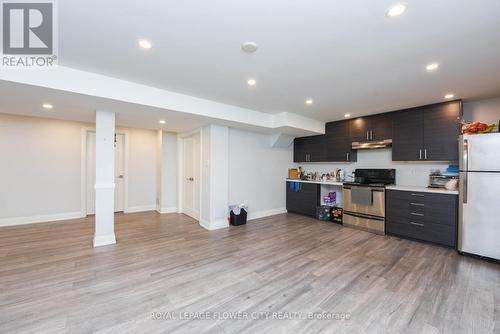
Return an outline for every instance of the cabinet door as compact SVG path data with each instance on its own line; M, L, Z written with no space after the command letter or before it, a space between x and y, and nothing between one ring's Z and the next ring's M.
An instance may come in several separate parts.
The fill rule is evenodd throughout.
M359 117L361 118L357 118L350 121L350 133L351 141L354 142L362 142L369 141L370 139L369 135L370 125L370 118L368 117Z
M303 137L299 138L295 138L294 141L294 162L306 162L306 153L308 141L307 137Z
M286 184L287 188L286 193L286 203L287 211L305 215L315 217L316 215L316 209L319 204L320 191L320 187L318 184L304 183L298 183L299 189L290 186L290 184L294 182L287 181Z
M325 141L326 145L325 156L325 160L329 162L353 162L357 161L357 152L352 149L352 144L350 135L350 121L340 121L336 122L331 122L326 124L326 137Z
M326 160L326 140L325 135L319 135L317 136L313 136L309 137L308 146L306 152L309 156L308 157L308 161L311 162L325 162Z
M417 161L423 159L423 111L420 109L409 109L411 110L402 111L395 113L393 117L393 136L392 159L394 161Z
M424 142L423 146L424 150L424 159L432 161L458 161L458 141L460 133L460 125L459 121L461 116L461 102L457 101L437 105L433 105L425 108L423 116L424 126Z
M393 113L388 113L377 115L370 117L370 127L369 131L371 131L370 135L370 139L376 141L387 139L392 139L393 137L392 130L393 132Z

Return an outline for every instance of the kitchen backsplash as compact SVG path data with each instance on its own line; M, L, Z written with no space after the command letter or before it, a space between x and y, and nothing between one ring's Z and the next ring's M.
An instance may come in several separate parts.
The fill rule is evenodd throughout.
M446 170L449 163L418 163L413 162L409 163L395 162L392 161L392 149L388 149L368 150L358 150L358 161L355 163L307 163L293 164L294 167L302 166L306 172L315 172L324 173L331 172L338 168L344 169L346 175L350 175L356 168L392 168L396 169L396 182L398 185L419 186L428 186L430 171L435 169Z

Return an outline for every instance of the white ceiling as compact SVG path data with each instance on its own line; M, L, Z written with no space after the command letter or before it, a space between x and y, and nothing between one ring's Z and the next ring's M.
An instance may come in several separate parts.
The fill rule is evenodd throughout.
M286 111L325 121L340 119L345 112L357 116L441 101L445 93L452 92L459 98L470 99L500 94L500 0L407 0L408 11L398 18L387 18L385 12L396 0L301 0L259 0L245 1L223 0L202 1L156 0L130 1L114 0L59 1L60 29L60 65L71 67L251 109L271 113ZM239 47L246 41L255 41L260 49L254 54L244 54ZM149 39L153 45L153 49L145 50L136 47L139 38ZM430 62L439 62L441 67L435 72L427 73L424 66ZM257 87L250 88L246 84L247 78L256 78ZM315 104L307 108L304 103L305 98L314 98Z

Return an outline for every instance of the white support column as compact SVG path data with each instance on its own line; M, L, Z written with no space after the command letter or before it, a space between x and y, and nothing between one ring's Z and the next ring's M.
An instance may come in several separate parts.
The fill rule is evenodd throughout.
M200 225L207 229L212 230L228 227L227 216L228 211L229 179L229 129L225 126L211 125L202 129L202 185L201 214Z
M95 213L95 228L94 247L102 246L116 243L114 228L114 190L115 186L114 179L114 165L115 161L114 150L115 126L115 116L114 112L102 111L97 110L96 113L96 156Z

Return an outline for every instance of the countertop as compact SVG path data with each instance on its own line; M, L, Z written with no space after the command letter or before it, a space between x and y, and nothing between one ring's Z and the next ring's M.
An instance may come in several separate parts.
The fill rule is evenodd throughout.
M444 189L434 188L429 188L425 186L413 186L395 185L386 186L387 191L388 190L411 191L416 192L422 192L435 193L442 194L457 195L460 193L457 191L453 191Z
M290 179L286 179L286 181L294 182L307 183L320 184L325 185L342 186L343 184L343 182L333 181L325 181L307 180L302 180Z
M436 193L441 194L457 195L460 193L457 191L452 191L444 189L433 188L429 188L425 186L414 186L394 185L385 186L387 190L411 191L418 192ZM326 181L306 180L302 180L286 179L286 181L318 184L325 185L342 186L344 182L332 181Z

